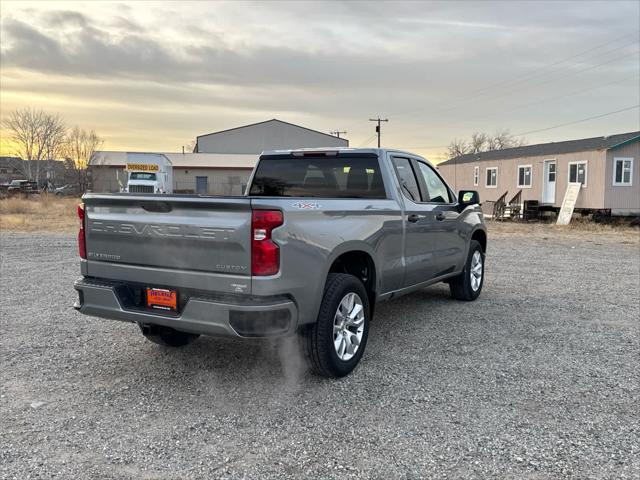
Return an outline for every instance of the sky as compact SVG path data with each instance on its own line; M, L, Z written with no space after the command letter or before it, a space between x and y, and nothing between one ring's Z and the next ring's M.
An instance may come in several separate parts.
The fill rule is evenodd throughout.
M198 135L274 118L325 132L346 130L351 146L375 146L374 124L368 118L389 118L382 128L382 146L408 149L439 162L452 138L467 138L475 131L493 132L505 128L524 137L531 144L640 130L640 1L503 2L383 2L379 1L277 2L31 2L0 1L0 120L18 108L31 107L62 115L68 124L95 130L104 140L104 150L153 151L179 151ZM5 129L0 130L0 154L12 153Z

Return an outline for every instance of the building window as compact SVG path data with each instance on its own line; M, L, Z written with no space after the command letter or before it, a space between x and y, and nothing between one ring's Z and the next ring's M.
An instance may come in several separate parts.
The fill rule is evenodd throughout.
M587 186L587 161L583 161L579 162L569 162L569 173L568 177L569 179L569 183L581 183L583 188Z
M521 188L530 188L532 184L532 165L524 165L522 166L518 166L518 173L517 186Z
M632 186L633 164L633 158L614 158L613 185L616 186Z
M479 182L479 166L475 166L474 168L473 179L473 184L474 186L478 186Z
M8 173L8 170L6 168L2 168L1 170L0 168L0 173L4 174Z
M489 188L497 188L497 180L498 168L496 167L491 167L486 169L486 187Z

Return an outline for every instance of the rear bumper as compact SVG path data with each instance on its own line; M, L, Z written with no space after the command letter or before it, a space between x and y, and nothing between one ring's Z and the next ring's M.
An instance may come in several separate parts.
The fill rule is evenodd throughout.
M208 293L190 293L177 315L129 305L121 290L128 286L120 282L89 278L81 278L75 282L74 287L78 292L78 299L74 305L75 310L87 315L115 320L167 326L175 329L191 333L220 336L249 337L264 337L285 336L293 333L297 327L298 309L291 299L283 297L218 296Z

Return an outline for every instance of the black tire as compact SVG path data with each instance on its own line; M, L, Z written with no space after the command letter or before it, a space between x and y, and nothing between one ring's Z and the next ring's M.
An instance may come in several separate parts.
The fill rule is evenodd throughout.
M301 342L309 368L315 373L322 376L331 378L342 377L350 373L358 364L365 349L368 335L370 314L370 308L368 296L363 284L357 277L346 274L336 274L332 273L328 276L320 309L316 323L305 327L300 333ZM339 358L334 345L334 319L340 303L348 293L355 293L361 298L364 314L364 327L359 346L351 359L345 361Z
M195 341L200 335L180 331L167 327L157 325L139 324L140 329L146 339L156 344L169 347L183 347Z
M465 301L473 301L477 299L481 292L484 280L485 255L479 242L475 240L471 240L468 254L463 272L449 281L450 291L453 298ZM473 257L476 252L479 252L482 260L482 274L479 286L475 291L472 287L470 275L471 265Z

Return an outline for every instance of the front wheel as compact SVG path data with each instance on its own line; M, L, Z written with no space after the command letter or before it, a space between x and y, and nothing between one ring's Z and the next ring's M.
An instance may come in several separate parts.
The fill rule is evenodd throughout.
M472 240L470 246L468 255L463 272L449 281L450 290L452 297L459 300L472 301L478 298L481 292L483 286L485 257L482 247L478 241Z
M368 335L370 312L368 296L363 284L359 279L352 275L331 273L328 277L320 310L316 323L308 326L301 332L301 341L309 367L314 373L327 377L341 377L350 373L358 364L363 354L366 344Z

